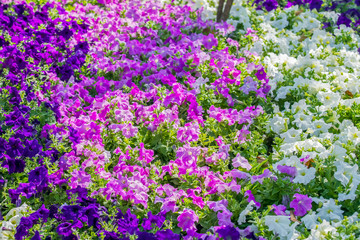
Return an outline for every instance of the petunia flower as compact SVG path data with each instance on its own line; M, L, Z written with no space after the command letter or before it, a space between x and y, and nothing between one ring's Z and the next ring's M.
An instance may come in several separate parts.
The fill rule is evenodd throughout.
M192 209L186 209L182 212L181 212L177 219L178 221L178 225L183 231L196 230L195 222L199 222L199 218Z
M232 164L235 168L240 167L241 167L249 171L252 167L249 163L247 159L243 157L238 153L234 159L232 160Z
M294 193L294 199L290 203L290 207L294 209L294 214L297 216L304 216L312 207L312 199L310 198L306 195L304 195L296 193L295 195Z
M265 225L268 226L269 230L274 232L274 233L278 234L282 237L285 237L288 233L290 230L290 224L291 222L289 217L287 216L272 216L268 215L264 217L265 221Z

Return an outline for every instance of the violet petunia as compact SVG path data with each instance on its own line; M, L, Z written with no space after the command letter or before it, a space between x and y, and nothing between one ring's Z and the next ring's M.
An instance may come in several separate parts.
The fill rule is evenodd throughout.
M290 203L290 207L294 209L294 214L297 216L304 216L312 207L312 199L310 198L306 195L304 195L296 193L295 195L294 193L294 199Z

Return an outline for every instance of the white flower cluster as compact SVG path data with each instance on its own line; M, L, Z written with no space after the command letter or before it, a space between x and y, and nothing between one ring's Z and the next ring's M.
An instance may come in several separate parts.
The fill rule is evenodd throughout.
M273 158L277 161L273 166L274 171L278 171L277 166L284 165L296 168L297 172L291 182L304 186L313 183L325 184L331 180L334 185L339 184L336 200L323 197L320 191L318 201L321 207L302 218L301 224L305 225L311 233L307 239L324 239L330 237L345 239L350 236L340 236L337 229L341 227L344 220L341 203L347 200L356 200L358 196L356 192L360 183L360 175L358 169L358 160L353 153L360 142L360 133L355 122L340 116L340 109L350 109L354 103L360 104L360 56L357 51L360 46L360 38L353 30L342 25L332 34L322 29L320 17L325 16L336 22L338 16L335 12L300 11L296 5L283 11L278 9L270 12L256 11L250 7L245 8L241 18L255 19L258 23L250 22L247 26L254 24L259 24L259 39L248 43L245 49L258 54L266 67L266 72L270 78L271 95L275 101L273 117L269 121L269 129L281 139L281 143L277 146ZM291 223L288 216L269 216L265 216L265 223L272 232L284 239L297 239L301 234L294 230L299 223ZM329 171L327 177L317 177L325 172Z

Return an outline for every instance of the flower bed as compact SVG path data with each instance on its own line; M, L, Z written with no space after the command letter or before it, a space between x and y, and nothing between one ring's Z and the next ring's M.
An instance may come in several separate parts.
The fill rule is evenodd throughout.
M235 2L228 23L217 23L207 19L216 17L214 2L198 1L194 4L181 4L174 1L131 1L99 1L76 3L49 2L45 5L19 2L1 5L2 37L0 41L1 81L1 176L0 181L2 222L0 232L2 239L261 239L325 239L325 236L354 239L359 235L357 208L358 204L357 190L360 180L358 172L358 122L359 36L349 27L321 29L324 17L338 23L336 13L312 11L296 6L264 12L251 3Z

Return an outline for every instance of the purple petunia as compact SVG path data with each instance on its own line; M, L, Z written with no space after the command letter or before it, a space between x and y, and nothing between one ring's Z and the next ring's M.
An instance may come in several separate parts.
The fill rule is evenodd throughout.
M171 230L169 229L165 229L167 230L162 230L157 232L156 235L157 239L162 240L178 240L180 239L180 235L175 233Z
M41 184L42 182L46 182L48 177L48 173L47 169L43 166L40 166L29 172L28 181L35 184Z
M263 4L263 8L264 6L267 11L271 11L277 8L278 6L278 2L275 0L266 0Z
M185 231L192 230L196 230L195 222L198 222L199 218L193 210L189 209L186 209L178 216L177 221L178 219L178 226L184 230Z
M213 34L208 34L210 35L204 36L203 40L203 44L205 48L209 50L213 47L218 45L218 41L214 36Z
M297 175L297 171L296 167L294 167L283 165L278 165L277 168L280 172L288 175L292 177L295 177Z
M119 232L123 234L129 233L130 234L134 234L138 228L138 225L139 219L137 219L136 215L132 214L130 209L128 209L124 215L120 210L116 217L117 221L118 227Z
M233 240L237 240L240 239L240 234L238 230L235 227L231 226L222 226L220 227L216 227L214 228L215 230L218 234L221 239Z
M307 212L307 211L311 210L312 206L312 199L307 196L308 195L297 194L298 193L294 194L294 199L290 203L290 207L294 209L294 214L297 216L304 216Z
M286 213L286 206L282 205L274 205L276 204L272 205L274 209L274 213L277 215L290 215Z
M165 220L165 214L159 213L161 214L155 215L153 215L150 210L148 213L148 217L147 219L143 219L142 227L146 230L148 231L152 229L153 228L153 224L159 228L162 226Z

